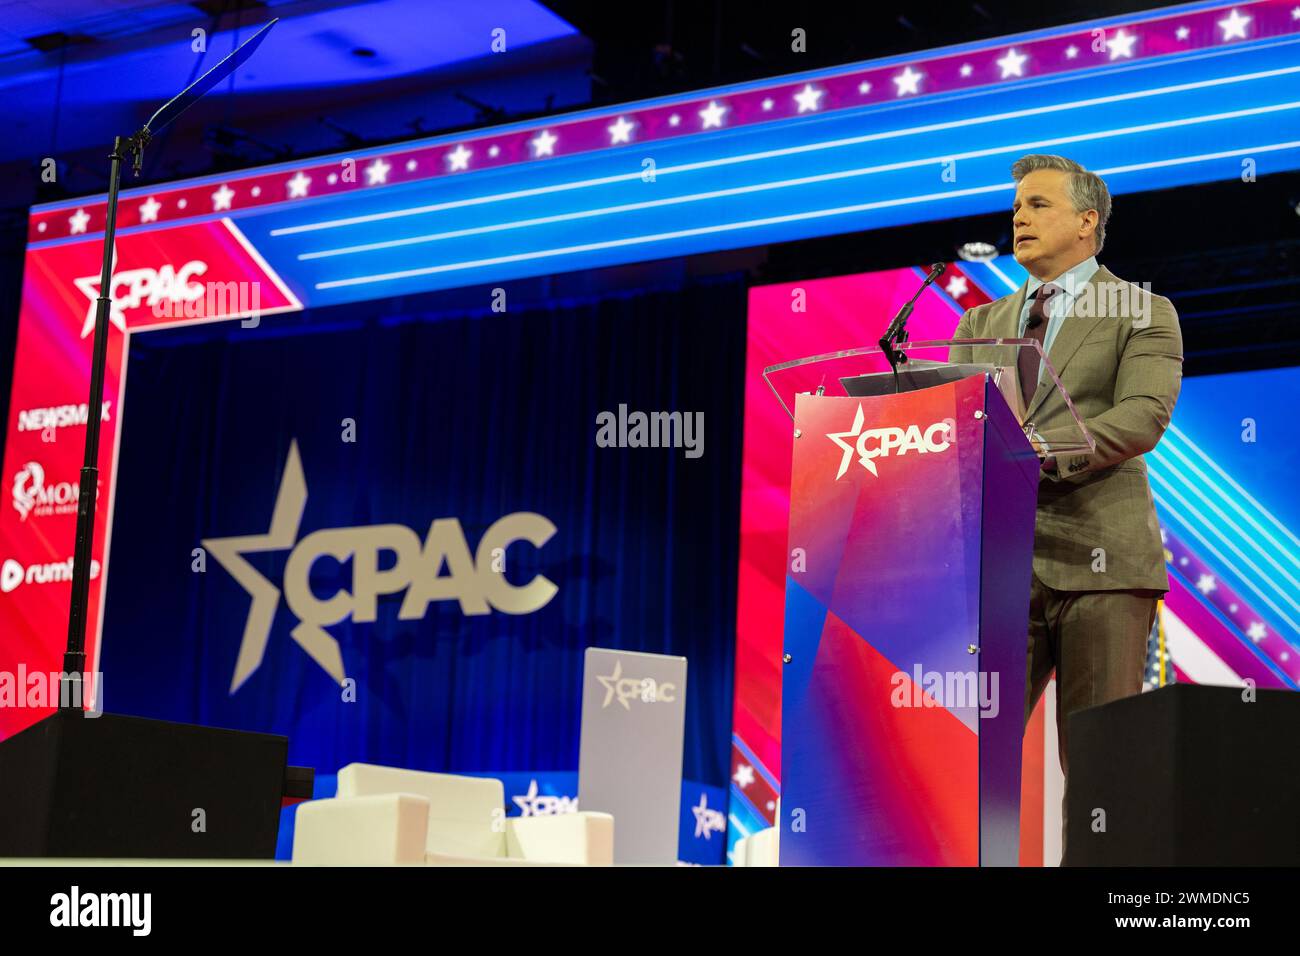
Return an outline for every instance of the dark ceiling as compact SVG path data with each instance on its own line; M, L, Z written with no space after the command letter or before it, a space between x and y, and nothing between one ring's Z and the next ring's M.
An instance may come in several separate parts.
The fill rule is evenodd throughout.
M634 3L611 0L543 0L544 4L594 41L593 98L597 104L619 102L690 89L791 73L1173 5L1155 0L1062 0L1050 4L1020 0L984 0L980 2L902 3L796 2L768 0L640 0ZM803 30L805 52L792 50L794 30Z

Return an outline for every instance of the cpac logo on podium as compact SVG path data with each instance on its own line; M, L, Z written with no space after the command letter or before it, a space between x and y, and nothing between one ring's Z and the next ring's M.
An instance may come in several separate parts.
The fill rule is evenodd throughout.
M863 430L864 418L863 408L859 403L852 430L826 435L844 451L836 477L837 482L846 472L855 451L860 464L874 476L879 476L875 459L905 454L912 450L920 454L943 452L950 447L954 423L951 419L934 423L924 428L915 424L905 427L888 427Z
M506 578L501 561L509 544L525 540L540 549L556 532L555 526L542 515L523 511L504 516L488 527L472 556L457 518L434 519L423 545L415 531L403 525L391 524L319 530L297 540L307 495L305 479L296 441L291 446L267 533L204 540L200 543L253 598L230 687L233 695L262 662L281 592L243 557L244 553L292 549L284 569L284 601L299 621L290 635L340 685L347 679L338 643L323 629L348 619L365 623L377 620L377 595L406 592L397 617L403 621L423 618L431 602L457 599L465 615L487 615L494 609L512 615L530 614L549 603L559 588L540 573L525 585L514 585ZM321 559L352 563L352 588L322 599L312 591L309 581L312 566ZM380 551L392 552L397 558L391 567L380 569ZM448 574L439 575L445 563Z

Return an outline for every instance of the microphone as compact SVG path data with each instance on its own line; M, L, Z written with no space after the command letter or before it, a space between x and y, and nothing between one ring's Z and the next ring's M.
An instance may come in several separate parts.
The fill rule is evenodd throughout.
M932 264L930 273L910 300L898 312L878 344L890 359L891 367L896 360L906 361L905 356L895 354L893 347L894 342L900 343L906 340L905 325L919 296L945 272L947 267L942 261Z

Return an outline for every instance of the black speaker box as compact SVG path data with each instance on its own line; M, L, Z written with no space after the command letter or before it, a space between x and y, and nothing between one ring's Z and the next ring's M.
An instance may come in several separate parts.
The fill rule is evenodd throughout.
M60 711L0 743L0 857L274 859L288 750L287 737L108 714L87 718L78 711Z
M1177 684L1075 713L1069 717L1066 866L1294 866L1300 864L1300 770L1295 759L1300 743L1300 694L1289 691Z

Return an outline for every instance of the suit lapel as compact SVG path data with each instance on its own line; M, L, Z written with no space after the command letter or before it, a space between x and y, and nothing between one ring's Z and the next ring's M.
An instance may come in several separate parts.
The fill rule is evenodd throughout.
M1116 282L1115 277L1104 267L1099 267L1075 298L1069 311L1061 322L1048 355L1048 359L1059 377L1081 344L1092 331L1105 317L1095 314L1100 310L1093 307L1094 316L1081 318L1074 316L1075 306L1087 296L1095 307L1098 300L1097 290L1088 288L1098 282ZM1026 421L1033 414L1047 397L1055 391L1051 379L1040 382L1026 412Z
M988 338L1013 339L1019 337L1019 318L1022 312L1027 292L1027 281L1020 288L1016 294L1000 301L1005 303L990 310L988 327L985 333ZM1018 349L1009 346L997 349L994 365L1016 367Z
M1026 299L1028 282L1026 280L1010 300L1010 306L1003 309L1000 315L995 317L990 331L994 338L1017 338L1019 334L1019 318L1023 310Z

